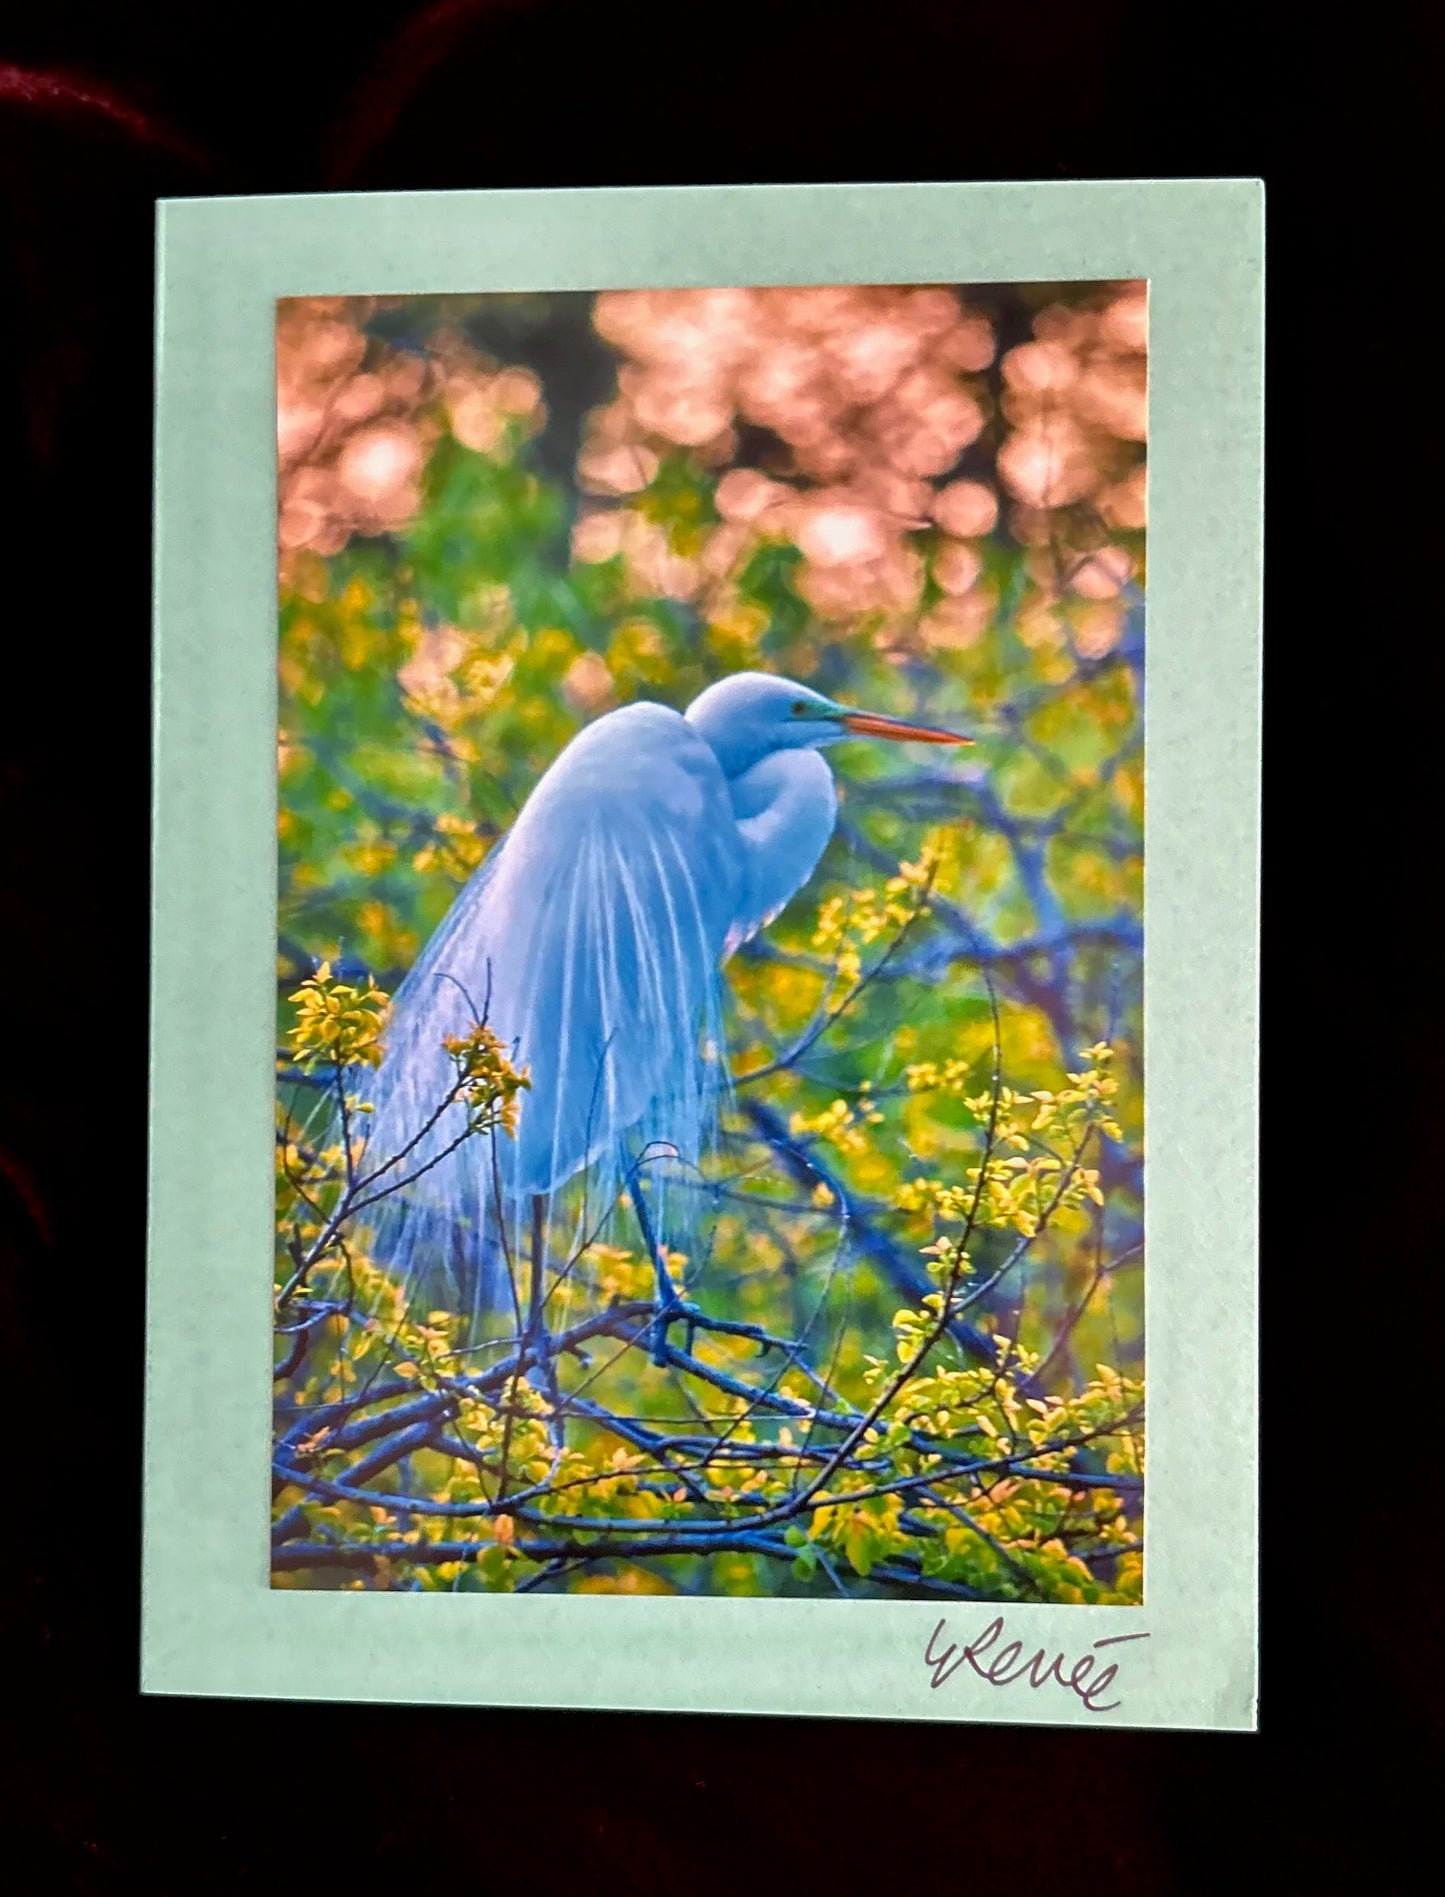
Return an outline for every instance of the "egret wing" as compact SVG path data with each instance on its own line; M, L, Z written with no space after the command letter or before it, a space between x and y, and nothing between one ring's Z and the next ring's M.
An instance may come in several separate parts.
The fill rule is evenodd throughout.
M395 999L368 1153L405 1156L392 1175L392 1195L445 1220L483 1224L489 1196L512 1210L532 1194L551 1195L582 1169L605 1162L614 1194L624 1148L664 1142L692 1161L702 1152L723 1070L718 964L742 881L741 846L725 782L713 752L678 715L655 705L633 705L596 722L577 737L542 780L514 826L461 895ZM443 1042L484 1018L530 1075L515 1139L466 1139L462 1107L439 1108L456 1082Z

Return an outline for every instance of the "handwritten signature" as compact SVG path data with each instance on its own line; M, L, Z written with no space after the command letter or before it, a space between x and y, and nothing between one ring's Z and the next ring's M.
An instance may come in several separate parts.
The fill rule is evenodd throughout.
M1051 1682L1075 1694L1090 1713L1105 1713L1119 1708L1122 1698L1100 1704L1103 1695L1111 1690L1119 1670L1117 1662L1100 1665L1099 1650L1150 1638L1145 1632L1101 1638L1071 1665L1061 1650L1050 1656L1043 1646L1024 1659L1024 1643L1013 1638L995 1654L992 1650L1005 1634L1005 1619L1000 1615L960 1650L951 1640L944 1651L934 1651L937 1644L947 1636L947 1622L940 1618L930 1636L923 1659L932 1672L931 1687L937 1690L966 1663L980 1679L999 1688L1026 1678L1034 1691Z

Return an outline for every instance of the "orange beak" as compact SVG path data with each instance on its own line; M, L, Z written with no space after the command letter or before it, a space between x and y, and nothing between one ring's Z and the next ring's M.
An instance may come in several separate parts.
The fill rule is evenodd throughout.
M859 735L875 737L896 741L907 741L938 744L971 744L975 741L968 737L934 728L911 724L878 715L862 713L849 713L839 720L846 729Z

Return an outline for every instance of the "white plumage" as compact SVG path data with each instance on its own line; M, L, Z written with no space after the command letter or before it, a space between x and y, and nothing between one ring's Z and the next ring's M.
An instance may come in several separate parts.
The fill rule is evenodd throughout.
M577 735L541 779L511 829L462 892L394 998L385 1057L375 1083L367 1165L406 1150L394 1177L408 1182L383 1203L376 1244L412 1277L446 1266L463 1297L493 1254L499 1229L517 1246L535 1209L581 1175L586 1179L586 1219L594 1224L640 1174L653 1183L655 1235L664 1246L683 1240L697 1194L660 1191L662 1180L703 1160L726 1079L720 969L728 954L774 918L815 870L836 822L833 776L817 749L850 733L964 743L948 734L853 712L790 680L744 673L709 687L683 714L645 702L610 712ZM455 1075L443 1042L483 1018L531 1074L516 1134L460 1139L466 1121L460 1104L437 1116Z

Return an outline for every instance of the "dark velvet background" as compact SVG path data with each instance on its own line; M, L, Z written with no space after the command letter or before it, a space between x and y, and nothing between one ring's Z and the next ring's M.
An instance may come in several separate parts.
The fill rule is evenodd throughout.
M1440 1722L1438 1409L1439 929L1416 896L1385 961L1334 923L1329 894L1341 830L1319 820L1337 790L1374 638L1401 638L1412 682L1438 644L1436 424L1421 407L1437 339L1430 220L1412 226L1417 266L1392 219L1433 141L1425 8L1387 7L1338 21L1127 4L738 4L725 11L514 0L386 1L206 9L56 1L0 14L0 383L10 484L0 539L0 904L0 1374L4 1864L17 1891L489 1889L705 1892L897 1889L1039 1892L1389 1889ZM1265 176L1269 187L1271 432L1265 1000L1266 1624L1261 1734L1213 1736L142 1700L136 1690L144 1216L153 200L162 195L505 185L1223 174ZM1373 1167L1377 1135L1342 1115L1337 1153L1295 1151L1296 1103L1342 1058L1391 1104L1395 1188L1383 1205L1349 1188ZM1399 705L1400 745L1423 798L1396 826L1414 883L1438 884L1438 823L1423 800L1439 749ZM1298 1434L1294 1395L1340 1362L1358 1363L1372 1428ZM1385 547L1333 541L1330 481L1379 481ZM1337 1045L1342 992L1378 996L1351 1023L1409 1009L1408 1029ZM1330 294L1344 289L1361 318L1347 339L1330 329Z

